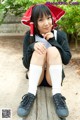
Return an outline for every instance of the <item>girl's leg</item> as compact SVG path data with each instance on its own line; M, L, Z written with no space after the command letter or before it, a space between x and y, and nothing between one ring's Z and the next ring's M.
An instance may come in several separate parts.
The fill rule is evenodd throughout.
M49 85L52 85L52 93L53 95L57 93L55 92L60 92L58 93L62 92L60 90L61 86L62 74L62 63L60 54L56 47L49 47L47 50L47 63L46 78Z
M46 55L46 53L41 55L39 55L35 50L34 52L31 59L29 73L29 83L28 94L25 94L22 98L22 100L18 108L17 113L20 117L24 117L28 115L30 111L36 97L37 88L38 84L40 84L44 76L44 66Z
M69 113L68 110L68 108L67 108L65 100L66 100L64 96L61 95L61 88L62 74L62 63L61 59L60 54L56 47L50 47L49 49L48 47L47 54L47 66L46 77L47 81L51 86L52 84L52 90L53 100L55 104L56 110L57 115L62 118L67 117Z
M33 94L36 95L37 90L37 86L42 82L44 75L44 66L46 57L46 53L45 53L41 55L39 54L35 51L34 52L31 59L29 71L29 87L28 92Z

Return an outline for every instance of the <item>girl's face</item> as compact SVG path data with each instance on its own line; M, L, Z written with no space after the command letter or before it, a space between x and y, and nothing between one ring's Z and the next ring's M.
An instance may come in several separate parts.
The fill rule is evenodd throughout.
M48 16L44 15L43 16L41 19L39 16L37 24L38 25L38 29L40 33L41 34L45 34L51 31L52 29L52 20L51 15L46 15Z

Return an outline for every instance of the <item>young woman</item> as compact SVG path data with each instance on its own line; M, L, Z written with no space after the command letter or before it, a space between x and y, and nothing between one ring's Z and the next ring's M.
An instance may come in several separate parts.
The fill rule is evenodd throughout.
M24 95L20 104L18 108L17 112L19 116L23 117L28 115L36 97L37 91L37 86L51 86L52 88L52 95L53 101L55 105L57 115L62 118L67 117L69 113L65 100L65 98L61 93L61 84L64 77L64 72L62 67L63 63L64 65L68 64L71 58L71 55L69 46L66 34L65 33L58 30L56 32L56 36L55 34L55 30L53 29L54 25L54 20L51 13L50 9L45 5L44 4L40 4L33 7L30 21L34 23L34 34L33 39L31 42L30 31L27 32L23 43L23 63L25 67L29 70L29 84L28 93Z

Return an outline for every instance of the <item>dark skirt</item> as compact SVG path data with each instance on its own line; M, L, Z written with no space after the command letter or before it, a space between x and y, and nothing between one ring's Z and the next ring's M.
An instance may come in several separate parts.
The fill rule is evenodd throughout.
M46 79L45 74L44 77L40 85L39 86L49 87L53 87L50 85L49 85Z
M44 77L40 85L39 86L49 87L53 87L50 85L49 85L46 79L45 74ZM63 80L65 76L64 71L62 68L62 80L61 85L62 87Z
M49 85L46 79L45 75L44 73L44 77L40 85L38 86L50 87L51 87L53 86ZM64 71L62 68L62 80L61 85L62 87L63 80L65 76ZM28 74L26 74L26 78L29 79ZM46 71L45 70L45 72L46 72Z

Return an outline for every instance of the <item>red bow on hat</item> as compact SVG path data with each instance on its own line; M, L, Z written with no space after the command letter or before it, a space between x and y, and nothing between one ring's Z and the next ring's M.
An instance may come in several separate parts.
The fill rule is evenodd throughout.
M65 11L60 8L57 7L50 3L46 3L43 5L45 5L50 9L54 22L54 28L57 26L56 22L65 14ZM34 30L33 25L34 27L33 22L30 21L32 12L32 10L34 6L31 6L25 13L23 17L22 18L21 22L25 25L26 25L30 26L30 36L34 36L33 35Z

